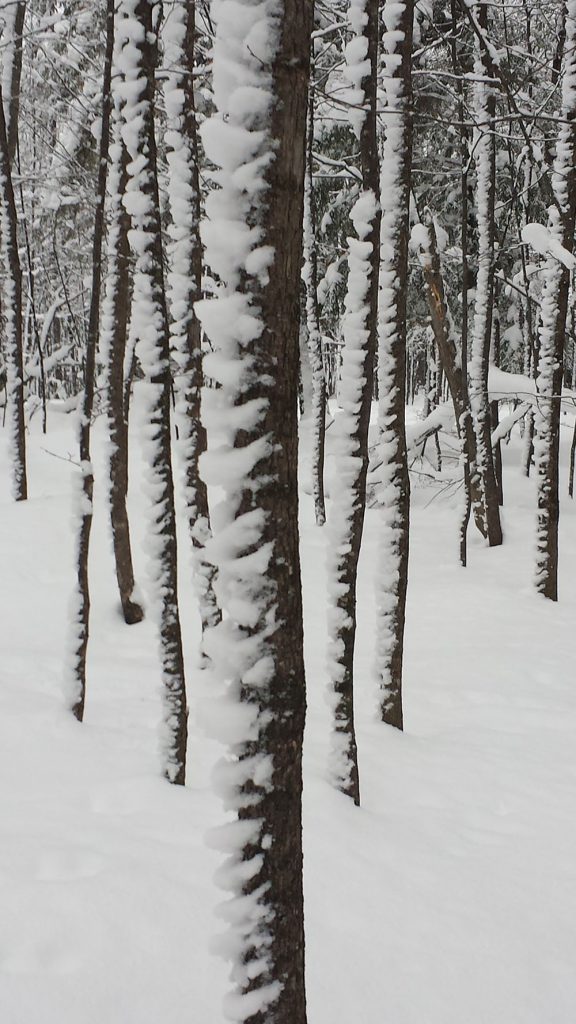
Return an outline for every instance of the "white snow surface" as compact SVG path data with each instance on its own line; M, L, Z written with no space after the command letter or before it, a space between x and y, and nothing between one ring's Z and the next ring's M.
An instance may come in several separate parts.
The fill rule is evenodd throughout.
M302 542L309 711L305 745L304 832L309 1024L384 1024L573 1024L576 999L576 696L573 677L573 631L576 612L576 507L564 497L560 527L561 572L559 604L548 603L532 590L536 486L519 472L520 443L516 430L505 448L505 545L488 551L471 528L468 570L458 567L456 506L414 479L405 672L405 734L383 727L373 718L378 696L372 675L376 557L379 516L369 510L359 578L356 722L363 804L359 810L326 784L331 715L326 705L326 531L314 526L311 498L302 494ZM50 408L48 437L42 438L33 419L29 441L30 500L17 506L11 501L6 432L0 433L1 564L0 753L0 1004L2 1024L148 1024L221 1024L228 967L210 952L221 894L212 880L223 855L206 845L206 832L228 820L209 778L222 749L198 728L198 709L211 685L196 669L199 626L191 582L182 571L181 596L191 709L188 785L182 790L162 781L156 733L162 714L155 631L151 621L127 628L119 611L103 497L104 423L94 428L95 511L91 557L92 614L85 724L80 725L67 713L61 685L69 593L73 574L73 539L69 527L75 441L72 420ZM145 402L136 394L130 496L137 577L145 585L141 483L145 470L137 435ZM563 497L572 417L566 415L561 429Z

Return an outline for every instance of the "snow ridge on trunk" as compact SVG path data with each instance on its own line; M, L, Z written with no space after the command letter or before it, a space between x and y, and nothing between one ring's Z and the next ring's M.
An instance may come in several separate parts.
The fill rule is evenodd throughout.
M137 338L137 353L146 379L140 386L146 397L145 435L148 460L149 529L148 546L152 579L159 623L164 703L162 746L164 774L172 783L183 784L185 780L187 729L187 707L178 601L176 525L170 443L170 392L169 335L162 262L162 247L154 131L154 71L157 55L157 39L152 22L153 3L149 0L121 0L117 29L119 45L118 64L124 78L118 86L122 99L123 139L131 158L124 204L131 218L130 245L135 258L131 328Z
M401 688L408 557L409 489L405 431L406 290L407 280L412 134L410 107L411 86L410 81L413 14L414 3L386 1L383 12L382 55L382 82L385 134L381 166L380 199L382 210L378 355L379 391L379 428L377 485L376 492L382 520L379 575L376 594L378 623L376 662L376 673L381 692L381 714L384 721L401 729L403 722Z
M206 448L206 431L201 421L202 357L200 324L194 312L193 303L201 297L202 258L199 226L200 206L193 79L192 75L195 31L194 4L176 0L170 8L163 30L165 75L164 90L167 124L166 137L168 168L168 193L171 216L169 254L168 295L172 352L180 368L175 383L181 454L184 468L184 494L193 552L193 577L199 604L203 630L216 625L220 617L213 586L215 570L204 555L205 546L211 535L206 487L199 474L199 456Z
M486 519L485 534L491 547L499 545L502 541L498 499L491 443L490 409L488 399L488 373L490 356L492 325L492 308L494 300L494 256L495 150L494 129L495 99L494 86L485 81L493 72L492 64L481 44L476 42L475 73L478 77L474 87L477 128L477 137L474 150L475 156L477 185L478 263L475 309L471 345L470 374L470 400L476 435L476 465L471 467L471 475L478 473ZM487 4L483 1L477 8L479 29L485 33L487 26Z
M236 819L219 831L214 840L228 855L219 880L232 895L220 912L229 925L221 950L231 961L233 990L226 999L226 1016L255 1024L305 1024L304 957L301 825L301 761L305 703L301 591L297 518L297 413L299 310L306 114L311 8L307 0L225 0L212 6L216 27L214 50L214 91L217 113L202 125L201 134L207 156L216 166L217 189L208 195L202 228L207 262L222 283L218 297L200 302L195 307L215 350L205 358L206 373L219 383L205 409L210 448L200 463L205 481L222 489L225 497L211 515L214 538L207 549L218 568L217 593L224 615L222 623L206 635L206 648L214 668L214 702L205 701L206 726L228 746L228 756L217 766L215 784Z
M352 85L349 95L351 124L360 142L363 188L351 212L351 219L357 236L348 239L348 281L343 324L344 344L342 355L340 399L342 410L333 427L336 434L336 478L339 482L334 492L330 525L329 568L331 584L329 615L329 695L334 714L331 748L330 774L334 785L360 803L353 700L354 656L356 621L356 583L366 499L366 478L368 466L368 433L371 409L377 322L380 207L374 189L378 187L378 158L376 138L376 84L378 5L371 0L351 0L349 14L353 35L346 48L346 76Z
M3 103L0 112L0 237L3 275L2 288L2 311L4 319L4 351L6 363L6 380L8 432L11 451L13 495L16 501L25 500L27 495L26 449L24 407L22 316L22 278L18 247L17 217L9 152L7 129ZM0 89L0 104L2 98Z
M570 254L573 250L576 204L576 0L568 0L565 6L566 39L564 48L561 115L552 180L553 191L557 206L549 211L549 255L545 266L539 331L540 345L537 381L536 439L534 443L538 494L536 576L536 590L551 600L557 600L559 499L558 490L558 472L561 394L563 378L564 344L570 283ZM561 262L554 250L562 255L558 247L566 251Z
M143 609L137 600L126 498L128 487L128 404L125 400L124 377L124 365L130 308L130 253L128 239L130 219L123 205L122 198L126 188L128 155L121 136L122 120L119 105L119 98L116 94L111 117L111 135L108 183L107 279L101 319L100 344L104 406L109 438L107 449L108 469L106 476L109 492L110 516L118 586L125 621L131 625L143 620ZM113 76L118 74L117 68L113 68Z
M313 174L313 154L315 91L312 84L309 91L308 109L307 160L305 177L303 234L304 244L304 258L302 276L306 290L306 321L310 362L312 371L311 433L312 457L312 488L317 526L323 526L326 520L324 485L325 424L326 414L326 385L323 358L323 345L320 321L317 286L318 282L317 255L317 230Z

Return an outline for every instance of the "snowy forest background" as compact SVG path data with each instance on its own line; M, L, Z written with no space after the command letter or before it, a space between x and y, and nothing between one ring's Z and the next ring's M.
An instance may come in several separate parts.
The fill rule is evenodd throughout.
M576 447L576 0L105 0L0 0L0 406L1 553L0 818L0 1012L8 1024L247 1021L251 1024L325 1024L357 1018L368 1024L572 1024L575 998L576 705L571 671L576 547L573 496Z

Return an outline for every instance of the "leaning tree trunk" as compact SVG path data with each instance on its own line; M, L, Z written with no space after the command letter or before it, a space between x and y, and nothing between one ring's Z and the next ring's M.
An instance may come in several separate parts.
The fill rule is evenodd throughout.
M335 785L359 804L360 798L353 704L354 682L354 656L356 629L356 582L366 503L366 481L369 458L368 438L372 401L375 353L377 342L379 249L380 243L379 162L376 126L377 87L377 47L379 16L379 0L350 0L349 14L353 35L347 51L347 76L354 85L350 103L352 125L359 139L363 189L351 212L356 238L349 238L349 271L344 324L344 346L342 359L340 399L342 411L335 425L338 444L335 473L338 483L333 502L330 546L333 587L330 619L331 649L329 667L334 714L331 773Z
M106 17L106 47L102 91L102 114L92 256L92 287L85 357L84 384L80 403L79 420L80 477L77 481L78 489L76 552L76 586L71 605L71 655L69 661L71 707L76 719L83 721L86 686L86 660L89 630L90 599L88 569L89 549L93 510L93 493L94 481L90 447L95 378L95 362L99 331L105 196L106 192L111 98L111 73L114 42L114 0L107 0Z
M537 527L536 586L539 592L551 600L557 601L559 493L558 480L559 462L560 406L563 376L564 343L570 283L570 257L561 262L551 255L546 264L541 311L539 364L537 381L538 401L536 417L538 510ZM566 40L563 52L562 102L553 174L553 187L556 204L550 211L549 228L553 239L561 244L570 254L573 250L576 213L576 0L567 0L565 7Z
M304 254L303 277L306 289L306 318L310 359L312 370L311 451L312 471L312 488L314 500L316 524L321 527L326 521L324 486L324 475L326 404L326 386L323 357L323 348L317 290L318 280L317 253L317 230L316 205L313 175L313 153L315 90L312 84L309 91L308 108L307 153L305 179L304 206Z
M382 213L378 360L379 382L379 479L378 498L382 513L380 544L380 564L377 593L377 647L376 670L381 693L381 715L383 721L401 729L403 725L402 694L403 647L408 566L410 493L405 431L406 299L408 272L408 245L412 144L411 83L412 30L414 10L413 0L386 0L383 13L385 30L382 35L383 66L382 71L385 134L380 185Z
M488 391L488 375L492 335L492 311L494 299L495 195L496 178L494 124L496 101L494 86L487 83L486 79L495 79L496 75L487 49L478 42L475 69L478 79L475 84L476 114L479 135L475 151L476 175L476 202L478 229L478 265L470 373L470 398L477 438L477 470L483 492L486 517L486 534L490 547L503 543L491 440L491 424ZM488 3L482 0L475 8L480 32L486 32L488 18Z
M466 385L463 363L457 350L453 326L446 303L444 285L433 219L427 208L423 213L423 227L427 230L419 236L422 250L420 258L424 278L432 328L438 349L441 363L449 389L462 450L465 474L464 484L469 493L475 523L482 535L486 536L485 528L486 518L483 492L478 474L474 472L477 458L477 447ZM466 566L466 524L464 516L460 529L460 550L461 564Z
M203 631L218 624L221 617L214 590L215 569L205 556L205 547L211 536L207 488L199 474L199 460L206 447L206 429L201 420L202 366L201 327L192 305L201 297L202 253L199 230L200 212L200 190L198 170L198 153L194 93L195 3L176 0L164 27L164 62L166 66L164 89L167 118L166 143L167 147L169 200L172 220L169 230L171 241L170 247L169 300L172 348L180 370L176 384L177 410L179 414L180 446L184 462L186 510L193 551L193 573Z
M224 691L229 757L220 767L219 782L229 808L237 813L238 822L227 826L223 840L230 857L221 877L234 896L224 912L229 918L233 989L226 1014L247 1024L305 1024L301 808L301 765L305 702L301 584L298 547L297 418L299 343L299 305L308 71L312 10L309 0L255 4L250 0L236 0L234 19L219 5L213 63L217 114L203 124L202 137L207 154L218 166L219 189L207 196L207 261L223 283L221 296L196 307L216 352L207 357L206 371L219 382L218 448L203 460L204 478L224 488L225 497L214 520L215 536L212 552L219 569L219 589L225 614L222 624L208 634L208 649ZM256 43L267 40L264 52Z
M2 294L2 308L4 323L4 352L6 361L8 424L11 454L13 495L16 501L25 500L27 496L26 450L25 433L23 367L22 310L22 276L19 256L17 215L12 180L12 173L2 93L0 88L0 236L3 271Z
M111 525L117 582L123 614L127 625L141 622L144 614L142 606L135 598L135 584L127 503L128 481L128 407L124 393L124 365L131 296L130 277L130 250L128 238L130 219L121 199L126 192L128 155L121 137L121 117L117 108L113 114L113 142L110 149L107 283L102 315L101 354L103 359L107 418L110 443L109 456L109 496Z
M169 781L182 786L185 782L187 735L187 705L178 599L176 523L171 455L170 424L171 388L169 330L164 280L154 116L155 69L157 62L157 35L153 30L153 0L120 0L118 34L122 47L117 61L123 76L123 137L131 158L128 168L128 182L124 203L133 223L130 238L135 261L132 308L132 323L138 338L138 354L145 377L143 388L147 401L146 416L146 452L148 460L150 505L151 565L158 611L164 699L163 748L163 771Z

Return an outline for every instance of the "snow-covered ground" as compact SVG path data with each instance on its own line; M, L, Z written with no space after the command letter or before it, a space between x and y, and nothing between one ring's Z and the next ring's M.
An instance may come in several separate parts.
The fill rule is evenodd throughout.
M576 1000L576 702L573 642L576 613L576 507L566 499L562 513L560 603L549 605L532 590L535 485L520 476L518 438L505 448L505 546L489 551L471 530L468 570L457 564L457 501L414 481L410 581L405 663L405 733L401 735L375 722L376 695L371 672L374 627L373 590L379 516L369 513L360 582L357 678L357 727L363 807L358 810L325 783L330 716L324 698L326 643L326 531L314 528L311 497L302 495L302 539L309 704L305 757L305 872L309 1024L574 1024ZM70 490L74 447L71 418L51 412L46 439L33 427L29 442L29 502L16 507L10 500L5 435L0 435L1 564L0 609L0 1020L6 1024L220 1024L228 968L209 951L220 926L213 911L223 896L211 880L219 859L205 842L206 831L223 819L219 802L210 789L210 771L220 752L196 724L203 691L195 654L199 633L183 532L181 586L191 710L188 786L180 791L159 779L157 740L160 704L155 632L150 621L127 628L120 617L102 491L97 494L91 566L93 600L86 719L80 727L63 707L62 668L73 570ZM131 507L139 583L147 587L140 486L142 467L134 437ZM102 424L95 428L96 467L102 466ZM570 429L563 427L563 465L567 464Z

